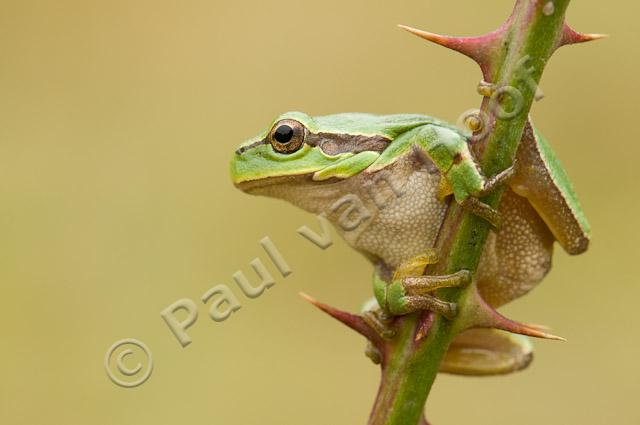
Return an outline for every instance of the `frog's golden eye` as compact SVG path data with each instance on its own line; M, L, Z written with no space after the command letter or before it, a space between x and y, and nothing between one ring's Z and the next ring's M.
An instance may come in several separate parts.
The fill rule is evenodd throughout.
M280 153L291 153L296 151L303 145L305 137L306 131L305 127L300 122L293 120L282 120L275 124L269 136L269 141L274 149L276 151Z

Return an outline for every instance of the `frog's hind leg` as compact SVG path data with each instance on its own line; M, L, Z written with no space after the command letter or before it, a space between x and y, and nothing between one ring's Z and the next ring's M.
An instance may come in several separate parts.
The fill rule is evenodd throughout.
M362 318L372 330L385 340L393 339L397 335L393 325L394 317L424 310L432 311L450 320L457 316L457 304L446 302L430 294L438 289L465 286L472 282L472 276L470 272L465 270L449 275L429 276L422 275L426 266L437 263L438 259L434 250L403 263L397 268L389 283L382 279L377 271L374 275L374 292L376 297L366 303L362 309ZM366 356L370 358L376 364L380 363L382 356L380 352L370 341L365 351Z
M554 238L547 226L527 199L515 194L512 190L506 189L500 207L500 212L503 217L503 224L500 232L491 234L485 247L477 273L478 287L480 294L485 301L493 307L497 307L525 294L539 283L550 269Z
M429 294L437 289L467 286L472 280L472 275L468 270L463 270L450 275L428 276L406 277L401 280L406 294L404 298L404 308L410 311L427 310L433 311L451 320L457 315L457 306L453 303L443 301L434 296Z
M450 275L431 276L409 277L402 279L402 286L404 290L404 294L398 297L390 303L392 313L397 314L408 314L416 311L425 310L429 310L439 314L450 320L456 317L457 313L457 305L454 303L443 301L429 293L441 288L461 287L469 284L472 280L472 276L470 272L466 270L462 270L458 272Z
M428 310L439 314L450 320L457 316L457 304L441 300L429 293L441 288L459 287L469 284L472 279L470 272L464 270L451 275L433 276L415 276L398 279L387 284L379 280L379 285L385 285L383 304L385 308L370 309L363 312L363 319L374 331L384 339L388 340L395 338L395 331L392 326L394 316L407 314L422 310Z
M393 320L396 314L392 312L395 300L399 297L404 297L407 293L403 286L402 280L406 277L420 277L428 265L437 263L438 257L434 249L402 263L397 267L389 284L380 277L380 270L376 270L373 281L375 298L365 303L362 309L362 316L366 323L382 338L388 340L395 337L395 331L392 325ZM444 309L449 314L452 307L436 300L432 302L432 306L439 309ZM422 281L411 282L411 288L423 287L424 285ZM373 359L368 348L367 355ZM435 285L442 287L442 283ZM429 299L434 297L424 296Z
M527 337L493 329L470 329L458 335L452 343L440 367L440 372L462 375L481 376L487 376L507 374L524 369L530 364L533 358L533 346Z

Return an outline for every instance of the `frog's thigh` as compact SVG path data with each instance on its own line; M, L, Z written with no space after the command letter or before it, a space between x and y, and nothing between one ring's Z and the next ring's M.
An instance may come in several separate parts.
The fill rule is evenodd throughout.
M551 232L532 206L526 199L515 194L511 189L506 189L500 208L503 219L503 228L496 234L492 232L487 242L480 264L478 272L478 287L481 294L486 301L493 306L499 306L525 294L538 284L550 269L554 238Z

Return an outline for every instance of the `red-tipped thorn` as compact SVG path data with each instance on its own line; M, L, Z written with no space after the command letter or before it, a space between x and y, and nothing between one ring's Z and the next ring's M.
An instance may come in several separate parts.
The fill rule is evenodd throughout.
M300 292L299 295L304 299L319 309L327 314L365 337L375 344L378 345L382 343L380 336L367 324L361 316L345 312L320 302L314 298L304 293Z
M582 43L608 38L609 36L605 34L584 34L574 31L569 25L565 23L562 35L557 47L561 47L565 45L569 45Z
M565 338L545 332L546 329L539 325L529 325L516 322L506 318L499 313L492 307L484 301L476 290L475 297L475 313L469 327L492 328L498 329L517 334L538 338L562 341L566 341Z
M420 325L418 331L415 336L414 339L415 342L418 342L425 338L429 333L433 324L435 319L435 315L432 312L428 311L424 313L420 319Z
M536 327L512 321L496 313L498 317L496 321L494 322L492 327L513 333L539 338L560 341L566 341L565 338L548 333L541 330Z
M548 326L539 324L532 324L530 323L526 325L528 326L528 327L542 331L549 331L552 329Z
M397 25L401 28L419 37L442 46L459 52L471 58L479 64L485 76L488 77L492 62L492 58L494 51L500 47L500 43L503 37L506 25L493 32L483 36L475 37L458 37L446 36L424 31L404 25Z

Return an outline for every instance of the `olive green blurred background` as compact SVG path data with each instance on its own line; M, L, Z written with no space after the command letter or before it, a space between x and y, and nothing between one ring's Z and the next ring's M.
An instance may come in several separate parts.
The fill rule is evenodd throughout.
M454 121L464 111L480 104L474 89L481 75L472 61L404 33L394 25L404 23L437 32L470 35L492 30L509 14L513 1L279 1L259 2L186 0L36 1L3 0L0 15L0 279L2 333L0 355L0 423L11 424L365 424L376 391L379 371L363 356L364 340L300 300L299 290L346 309L355 311L370 294L370 265L338 239L324 252L294 233L301 224L317 225L313 217L279 201L250 197L234 189L228 178L228 162L237 144L260 131L280 112L299 109L312 114L352 111L383 113L420 112ZM536 341L536 359L528 371L506 377L480 379L440 376L427 405L428 417L437 424L639 424L637 398L640 393L638 284L638 154L638 2L573 2L568 17L577 30L612 34L610 40L560 50L547 69L542 86L547 98L533 106L534 120L552 142L573 180L595 231L592 248L585 256L570 258L558 249L552 273L535 292L503 309L508 316L528 322L549 324L569 342ZM206 290L219 283L232 284L231 274L240 268L254 278L248 263L257 256L266 257L257 243L266 234L272 238L294 271L257 300L240 299L244 307L224 323L213 323L199 299ZM139 338L151 348L156 366L150 380L136 389L123 389L110 382L103 367L104 353L113 342L126 337ZM179 298L191 298L199 305L200 320L188 331L194 342L183 350L159 316L161 310Z

